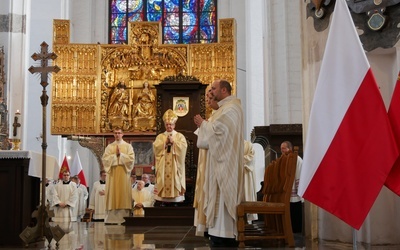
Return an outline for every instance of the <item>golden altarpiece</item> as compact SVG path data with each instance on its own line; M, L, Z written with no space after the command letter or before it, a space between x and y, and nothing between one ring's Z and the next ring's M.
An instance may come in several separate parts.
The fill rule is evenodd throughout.
M142 162L135 162L135 168L139 173L146 172L154 163L152 154L151 143L159 132L164 131L161 119L163 113L156 87L162 82L186 84L202 84L207 85L219 78L226 79L232 83L234 94L236 90L236 32L234 19L220 19L218 25L218 42L210 44L162 44L161 29L159 22L135 22L129 23L128 34L128 44L76 44L70 43L70 20L53 20L53 50L58 56L53 63L62 69L58 73L53 75L52 86L51 121L51 134L66 136L71 139L79 141L80 145L88 148L93 152L102 168L101 158L106 144L113 140L112 132L114 127L121 127L125 133L124 140L132 144L136 153L152 155ZM200 106L192 110L199 110L202 115L207 116L212 111L206 106L204 95L206 86L201 93L200 102L190 104ZM187 168L197 165L197 157L190 157L192 162L187 162ZM196 115L189 112L190 116ZM194 119L184 119L190 121ZM191 129L192 124L188 125Z

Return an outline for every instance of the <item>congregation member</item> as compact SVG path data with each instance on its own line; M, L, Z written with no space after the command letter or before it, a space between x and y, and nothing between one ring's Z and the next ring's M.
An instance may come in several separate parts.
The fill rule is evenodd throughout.
M199 115L194 116L194 122L199 127L197 146L203 149L208 149L207 156L207 162L204 187L204 199L206 204L205 211L207 225L212 247L235 247L238 245L236 240L237 234L237 217L236 208L239 203L244 200L243 159L244 154L243 119L243 112L240 100L231 95L232 88L229 82L225 80L215 80L211 87L211 92L218 104L219 108L213 115L212 121L205 120Z
M122 139L123 133L120 128L114 129L114 135L115 141L107 146L102 158L103 164L107 175L106 178L106 213L105 224L121 224L125 222L124 216L125 217L129 216L131 209L131 194L132 190L130 178L134 165L135 156L132 145L126 142Z
M175 130L175 127L178 117L170 108L163 114L163 119L166 131L158 135L153 143L153 150L156 160L156 180L154 199L162 204L173 202L174 206L178 202L183 202L186 189L185 161L187 146L187 142L185 136Z
M95 182L92 189L90 196L89 205L89 209L93 210L93 219L96 221L104 221L106 214L106 209L105 211L106 203L105 197L106 191L105 193L106 185L106 175L107 175L105 170L101 170L100 173L100 180Z
M76 175L71 178L71 182L72 181L77 184L78 198L76 206L76 207L74 210L75 215L77 219L77 221L81 221L85 214L87 206L87 200L89 196L89 194L86 186L81 184L80 181L79 177Z
M62 180L59 181L52 189L51 200L52 206L51 206L54 211L54 216L52 219L53 222L73 222L77 221L77 219L74 210L76 207L78 200L78 192L76 184L70 180L70 171L64 171Z

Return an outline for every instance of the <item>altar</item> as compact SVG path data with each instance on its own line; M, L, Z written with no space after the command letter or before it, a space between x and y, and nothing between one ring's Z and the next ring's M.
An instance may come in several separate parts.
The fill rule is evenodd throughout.
M42 154L31 151L18 151L0 150L0 200L2 201L0 207L0 220L3 224L0 228L0 247L22 245L22 241L18 236L27 226L31 226L32 219L31 214L38 207L40 200L40 188L41 164ZM51 156L47 156L47 177L58 178L58 164L56 159Z

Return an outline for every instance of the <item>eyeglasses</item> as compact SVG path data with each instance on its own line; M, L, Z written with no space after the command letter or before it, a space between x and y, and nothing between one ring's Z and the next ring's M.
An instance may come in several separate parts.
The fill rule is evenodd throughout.
M114 134L122 134L122 132L114 132Z

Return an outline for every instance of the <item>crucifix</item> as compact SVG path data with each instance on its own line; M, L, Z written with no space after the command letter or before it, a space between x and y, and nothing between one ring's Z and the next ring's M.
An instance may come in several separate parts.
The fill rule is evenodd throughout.
M20 237L27 245L33 242L43 241L45 237L50 245L51 240L55 239L58 247L59 240L66 234L57 224L55 227L49 225L49 213L45 206L46 200L46 153L47 146L46 129L46 108L49 98L46 92L46 88L48 85L48 74L53 72L57 73L61 70L57 65L53 66L48 66L49 60L55 60L58 56L54 53L48 53L48 45L46 42L42 42L41 47L41 53L35 53L30 57L35 61L40 60L40 67L31 66L28 70L33 74L38 73L41 75L41 81L40 83L43 88L41 98L40 96L42 107L42 176L41 205L38 211L37 225L34 228L28 227L20 234Z
M13 128L13 136L16 137L17 135L17 128L20 127L21 127L21 125L18 121L18 117L14 117L14 123L12 124Z

